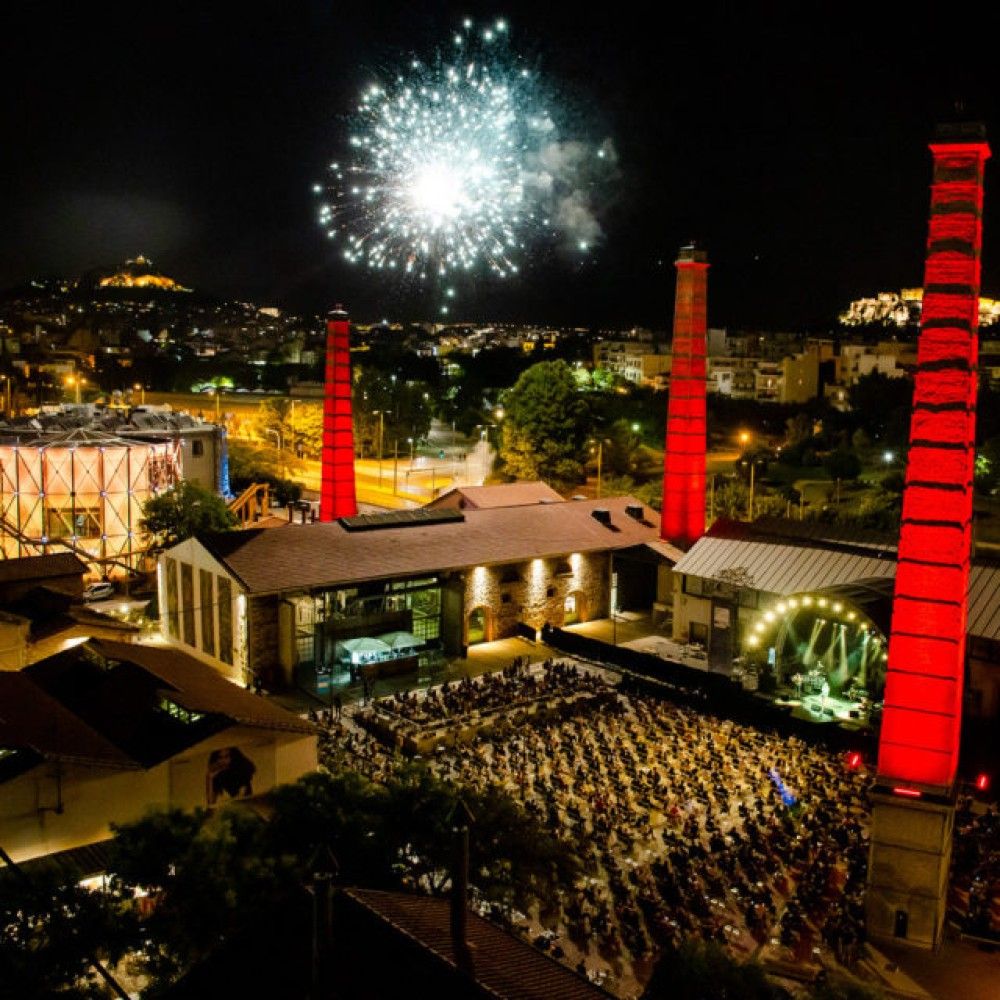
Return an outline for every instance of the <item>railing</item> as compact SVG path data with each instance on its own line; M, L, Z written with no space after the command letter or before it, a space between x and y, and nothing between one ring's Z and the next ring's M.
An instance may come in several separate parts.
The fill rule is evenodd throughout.
M237 518L242 529L251 526L259 519L267 514L270 508L269 498L270 484L266 483L252 483L236 498L228 504L229 509Z

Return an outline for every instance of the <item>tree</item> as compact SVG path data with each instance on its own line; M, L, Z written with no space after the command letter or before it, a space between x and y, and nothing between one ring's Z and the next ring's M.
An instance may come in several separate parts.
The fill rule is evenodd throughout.
M583 472L582 456L586 434L587 407L578 394L572 371L564 360L539 362L523 373L512 388L502 398L505 416L500 454L506 474L518 479L546 479L563 485L578 482Z
M666 950L662 955L642 996L643 1000L729 1000L737 997L741 1000L783 1000L790 996L786 991L768 981L761 965L752 962L742 963L734 959L718 944L687 940L678 948Z
M128 950L140 946L135 924L118 893L90 891L72 882L65 884L53 874L19 878L8 872L0 896L0 998L38 997L105 997L109 994L102 986L94 967L94 961L116 964Z
M843 448L840 448L829 453L824 460L824 467L831 479L856 480L861 472L861 462L857 455Z
M161 547L171 546L198 533L229 530L235 526L237 520L221 497L191 481L183 480L165 492L151 497L144 503L141 527L155 537L155 544Z

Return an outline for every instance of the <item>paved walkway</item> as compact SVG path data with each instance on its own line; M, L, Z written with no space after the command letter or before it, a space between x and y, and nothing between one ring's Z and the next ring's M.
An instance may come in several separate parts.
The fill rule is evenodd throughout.
M880 951L910 980L914 982L936 1000L996 1000L1000 995L1000 949L986 950L972 943L956 940L945 940L939 952L935 953L926 950L888 945L880 946Z

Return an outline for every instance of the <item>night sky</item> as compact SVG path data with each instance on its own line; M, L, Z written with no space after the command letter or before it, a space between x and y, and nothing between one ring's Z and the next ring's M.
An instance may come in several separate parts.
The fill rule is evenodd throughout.
M159 4L25 3L5 8L0 43L4 80L2 118L4 212L0 233L0 288L39 274L76 274L144 252L172 278L212 293L298 309L319 309L343 299L356 317L433 317L433 297L341 263L317 222L312 186L348 131L343 119L374 70L444 42L463 15L509 18L517 48L527 50L575 113L574 123L595 141L611 135L619 155L619 176L601 199L605 240L584 265L553 252L530 261L516 282L483 281L465 290L453 316L562 323L669 326L674 254L692 236L706 243L711 259L709 322L764 329L827 329L850 298L920 282L928 200L930 130L959 98L1000 143L997 103L1000 79L988 25L949 26L918 3L895 19L870 13L875 4L799 4L777 14L777 4L668 3L651 17L634 5L356 3L203 1ZM995 162L987 172L983 292L1000 294L1000 185ZM963 7L937 3L939 13Z

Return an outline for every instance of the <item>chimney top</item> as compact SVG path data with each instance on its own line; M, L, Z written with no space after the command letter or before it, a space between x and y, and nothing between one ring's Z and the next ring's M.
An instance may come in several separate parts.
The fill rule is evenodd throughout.
M687 262L708 263L708 258L707 251L703 248L699 247L695 241L691 242L681 247L678 253L677 263Z
M957 120L940 122L934 127L933 142L970 143L981 143L987 141L986 125L980 121Z

